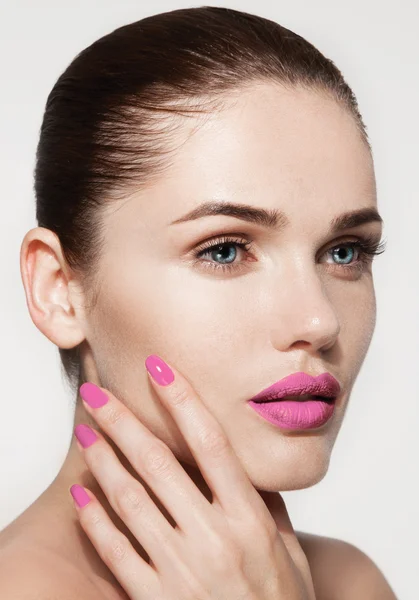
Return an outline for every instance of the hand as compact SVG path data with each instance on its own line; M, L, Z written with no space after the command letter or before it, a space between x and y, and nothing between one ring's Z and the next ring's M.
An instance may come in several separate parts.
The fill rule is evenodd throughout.
M92 408L84 402L87 411L124 454L132 466L170 513L177 524L174 528L159 510L138 480L128 473L102 435L91 430L82 424L75 427L78 438L86 448L77 443L86 463L115 511L151 558L150 563L142 559L127 538L114 524L94 494L88 490L89 503L77 509L81 525L103 560L132 600L316 600L308 562L296 537L281 495L258 492L251 483L220 424L206 408L185 378L173 367L174 380L167 385L159 385L150 375L150 380L159 398L172 415L213 495L213 503L208 501L187 474L167 445L149 431L128 408L107 390L87 383L80 387L84 397L98 395L109 399L102 407ZM171 369L153 354L147 361L157 358L157 363L166 376Z

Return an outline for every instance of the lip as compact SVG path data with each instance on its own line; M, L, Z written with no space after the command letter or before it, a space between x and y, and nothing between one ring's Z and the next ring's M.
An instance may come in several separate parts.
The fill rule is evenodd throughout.
M303 372L297 372L289 375L263 390L249 400L249 402L267 402L280 399L288 395L297 396L307 394L316 395L334 399L341 392L341 387L337 379L327 372L321 374L315 377Z
M250 407L254 409L257 413L267 421L282 429L300 430L317 429L323 426L332 419L335 409L335 404L333 401L315 400L299 401L285 400L266 402L249 402Z

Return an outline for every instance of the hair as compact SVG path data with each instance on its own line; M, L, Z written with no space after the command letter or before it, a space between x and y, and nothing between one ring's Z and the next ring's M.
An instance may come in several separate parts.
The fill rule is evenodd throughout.
M355 96L334 63L302 37L277 23L262 17L227 8L203 6L161 13L118 28L97 40L78 54L59 77L47 98L36 154L34 183L37 225L52 230L59 238L64 256L69 266L80 279L88 302L94 302L98 290L97 269L105 239L103 215L106 207L148 186L166 170L175 147L172 143L176 120L168 117L185 116L217 110L236 93L255 83L270 81L291 89L299 87L328 94L352 113L362 139L371 148ZM85 380L80 357L81 344L73 348L59 348L62 372L71 388L75 391Z

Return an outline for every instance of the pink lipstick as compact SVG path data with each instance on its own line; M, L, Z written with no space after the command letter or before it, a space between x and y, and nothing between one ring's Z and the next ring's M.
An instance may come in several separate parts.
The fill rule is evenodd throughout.
M249 400L250 406L264 418L273 424L281 428L292 429L311 429L319 427L327 422L332 416L334 412L336 396L340 393L341 387L338 381L330 374L326 373L313 377L303 372L297 372L286 377L265 389Z

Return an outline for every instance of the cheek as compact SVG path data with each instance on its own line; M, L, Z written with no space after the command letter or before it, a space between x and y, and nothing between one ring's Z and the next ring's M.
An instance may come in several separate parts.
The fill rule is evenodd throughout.
M190 380L198 393L214 394L218 397L232 377L231 371L236 374L248 365L252 347L260 346L262 338L266 341L266 328L271 322L264 311L260 311L261 299L252 285L225 279L211 280L210 276L202 277L182 269L169 269L159 272L144 272L128 277L129 267L122 269L120 274L115 272L112 281L103 286L91 323L91 341L97 366L104 384L110 376L127 389L135 389L144 376L144 359L150 354L158 354L170 361ZM263 323L265 335L261 332Z
M98 367L105 378L116 370L126 379L132 378L133 385L138 385L139 378L144 377L144 359L150 354L158 354L170 361L189 379L198 392L222 394L235 378L242 373L245 381L249 364L254 369L263 368L273 327L279 328L281 307L271 286L258 286L257 281L240 277L234 279L200 276L191 268L170 267L156 263L153 270L148 262L139 266L121 262L124 266L107 278L91 321L91 341ZM358 282L331 281L328 296L341 326L339 344L343 353L342 360L355 377L361 366L369 347L375 326L376 308L372 277Z
M354 286L351 294L341 294L336 305L341 326L340 339L340 346L342 350L345 362L348 368L348 376L354 381L361 367L369 348L376 324L376 298L372 280L366 280L365 285L360 283L357 287ZM352 378L349 372L352 371Z
M254 307L249 304L249 297L244 304L240 300L240 285L225 281L214 281L207 277L200 278L178 269L169 269L151 272L137 269L135 276L127 277L131 269L127 265L120 274L114 273L112 278L108 276L90 319L92 340L101 352L122 352L126 349L136 353L136 358L160 351L168 357L181 357L198 358L200 353L211 361L212 349L233 345L250 314L254 314ZM253 295L252 304L257 305L257 300Z

